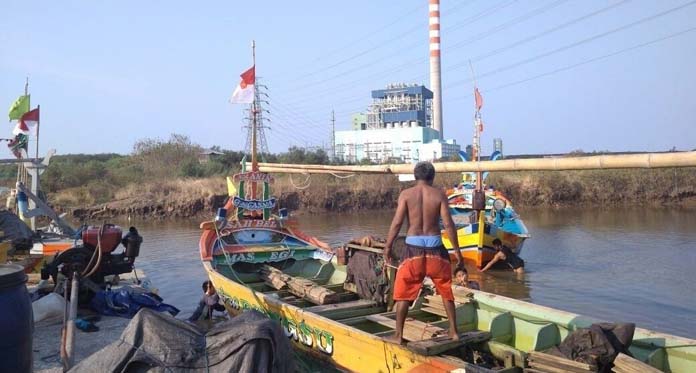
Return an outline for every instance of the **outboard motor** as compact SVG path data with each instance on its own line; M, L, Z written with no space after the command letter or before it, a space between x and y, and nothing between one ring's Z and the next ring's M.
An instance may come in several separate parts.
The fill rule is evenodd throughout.
M56 284L59 272L68 279L76 271L101 288L105 287L104 276L133 272L135 258L139 256L140 247L143 240L135 227L130 227L128 232L123 238L121 227L111 224L106 224L102 226L89 226L84 228L82 232L82 244L69 249L60 253L49 263L45 264L41 271L41 278L46 281L50 276ZM89 295L81 294L80 303L87 302L93 293ZM121 243L124 247L124 251L117 254L113 253Z

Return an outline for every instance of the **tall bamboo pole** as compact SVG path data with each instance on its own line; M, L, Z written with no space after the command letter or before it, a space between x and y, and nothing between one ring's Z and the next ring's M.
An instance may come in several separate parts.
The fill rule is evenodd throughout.
M469 162L441 162L433 164L437 173L451 173L489 171L550 171L573 170L620 169L690 167L696 167L696 150L687 152L659 153L630 154L626 155L604 155L580 157L564 157L521 159L512 159L493 161ZM263 172L302 173L363 173L386 174L412 174L414 164L395 164L352 166L258 163L259 170Z

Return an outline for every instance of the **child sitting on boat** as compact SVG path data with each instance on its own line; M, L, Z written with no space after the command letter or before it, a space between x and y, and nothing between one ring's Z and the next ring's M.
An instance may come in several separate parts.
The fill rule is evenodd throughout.
M480 287L477 281L468 281L468 273L465 267L460 266L455 269L454 274L454 279L455 289L460 288L467 288L476 290L480 290Z
M207 320L211 319L214 311L224 312L225 310L224 306L220 303L220 299L211 281L207 281L203 282L202 287L204 294L200 301L198 306L188 321L194 322L200 320Z

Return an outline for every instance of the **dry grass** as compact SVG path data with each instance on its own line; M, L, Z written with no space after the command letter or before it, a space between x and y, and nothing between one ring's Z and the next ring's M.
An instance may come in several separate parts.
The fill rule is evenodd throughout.
M576 204L594 205L600 204L671 203L693 201L696 197L696 168L683 169L570 171L564 172L512 172L491 174L487 184L493 185L511 198L517 206L558 206ZM357 175L347 178L338 178L331 175L312 175L309 179L303 175L278 174L272 187L274 195L280 198L284 206L308 211L317 210L348 211L375 208L388 208L394 206L399 192L412 183L399 183L394 175ZM78 208L108 202L115 204L122 200L124 207L129 204L183 206L201 201L212 201L226 195L226 183L223 176L203 178L177 178L135 183L116 189L104 183L95 183L85 186L66 189L49 196L54 205L65 208ZM435 185L442 187L454 185L460 178L459 174L437 175Z

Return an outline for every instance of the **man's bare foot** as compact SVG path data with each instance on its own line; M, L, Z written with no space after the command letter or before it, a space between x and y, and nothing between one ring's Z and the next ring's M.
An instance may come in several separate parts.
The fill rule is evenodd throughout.
M452 330L449 330L448 333L448 335L452 341L457 341L459 340L459 336L457 332Z
M404 338L399 338L395 335L391 335L383 338L385 339L385 340L392 343L398 344L404 346L406 345L406 340L402 339Z

